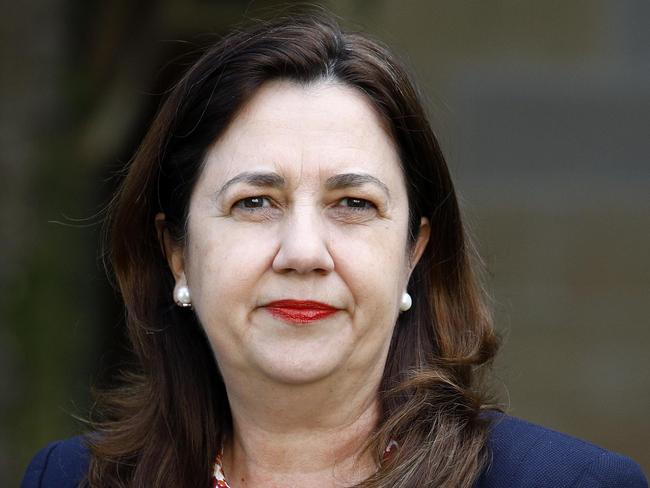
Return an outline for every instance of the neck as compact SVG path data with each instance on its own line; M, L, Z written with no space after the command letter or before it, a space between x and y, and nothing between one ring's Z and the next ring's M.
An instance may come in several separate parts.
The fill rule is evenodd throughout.
M376 468L371 456L363 451L365 443L376 427L379 416L379 405L377 395L382 370L370 375L376 381L368 381L368 376L355 382L352 374L346 375L346 381L334 378L306 385L271 384L264 381L255 381L229 388L228 392L233 420L233 436L224 445L223 467L232 488L247 486L341 486L354 484L368 477Z

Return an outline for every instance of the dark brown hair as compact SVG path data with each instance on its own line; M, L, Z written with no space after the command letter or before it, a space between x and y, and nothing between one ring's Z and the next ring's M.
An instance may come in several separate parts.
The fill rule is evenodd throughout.
M176 308L172 300L173 278L163 256L154 224L155 214L165 212L169 232L178 242L184 241L189 199L208 150L261 85L270 80L285 79L304 85L330 79L359 90L377 111L398 148L408 191L410 243L414 242L422 216L430 219L432 235L408 286L415 307L401 315L396 326L379 394L383 416L367 446L374 451L380 469L359 487L470 487L485 465L488 424L479 373L497 351L497 342L482 292L472 272L474 252L466 237L449 172L417 93L405 71L387 49L365 35L343 32L336 21L322 12L292 15L238 29L208 49L173 88L147 133L112 204L109 222L109 259L126 308L129 339L137 362L122 375L120 385L99 396L97 403L101 416L89 438L92 456L88 479L90 486L209 486L213 458L232 425L226 392L208 341L192 310ZM383 449L392 438L401 448L387 463L381 460Z

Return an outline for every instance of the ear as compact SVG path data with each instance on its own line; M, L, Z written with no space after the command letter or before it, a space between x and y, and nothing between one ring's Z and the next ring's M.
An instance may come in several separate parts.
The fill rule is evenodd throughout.
M168 229L164 213L158 213L155 217L155 223L158 239L162 252L166 259L169 267L175 279L176 283L186 284L184 265L184 260L183 247L173 240Z
M430 230L431 232L429 221L426 217L422 217L417 237L410 254L409 259L409 278L410 280L410 275L420 259L428 243L430 236Z

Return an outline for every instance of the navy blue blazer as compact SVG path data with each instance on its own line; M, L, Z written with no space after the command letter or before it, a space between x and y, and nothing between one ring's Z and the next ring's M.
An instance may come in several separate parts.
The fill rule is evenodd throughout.
M509 416L496 414L489 441L490 463L475 484L475 488L515 488L648 488L647 481L639 466L629 458L608 451L589 443ZM75 488L87 471L89 459L88 450L83 446L81 436L52 443L40 451L29 464L22 483L21 488Z

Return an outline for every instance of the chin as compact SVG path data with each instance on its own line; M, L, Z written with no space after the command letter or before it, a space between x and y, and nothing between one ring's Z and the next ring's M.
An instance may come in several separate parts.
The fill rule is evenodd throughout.
M311 353L304 352L300 354L284 354L270 351L259 356L256 361L258 369L273 382L295 385L303 385L317 382L333 375L344 368L345 362L343 351L329 351L325 347L316 353Z

